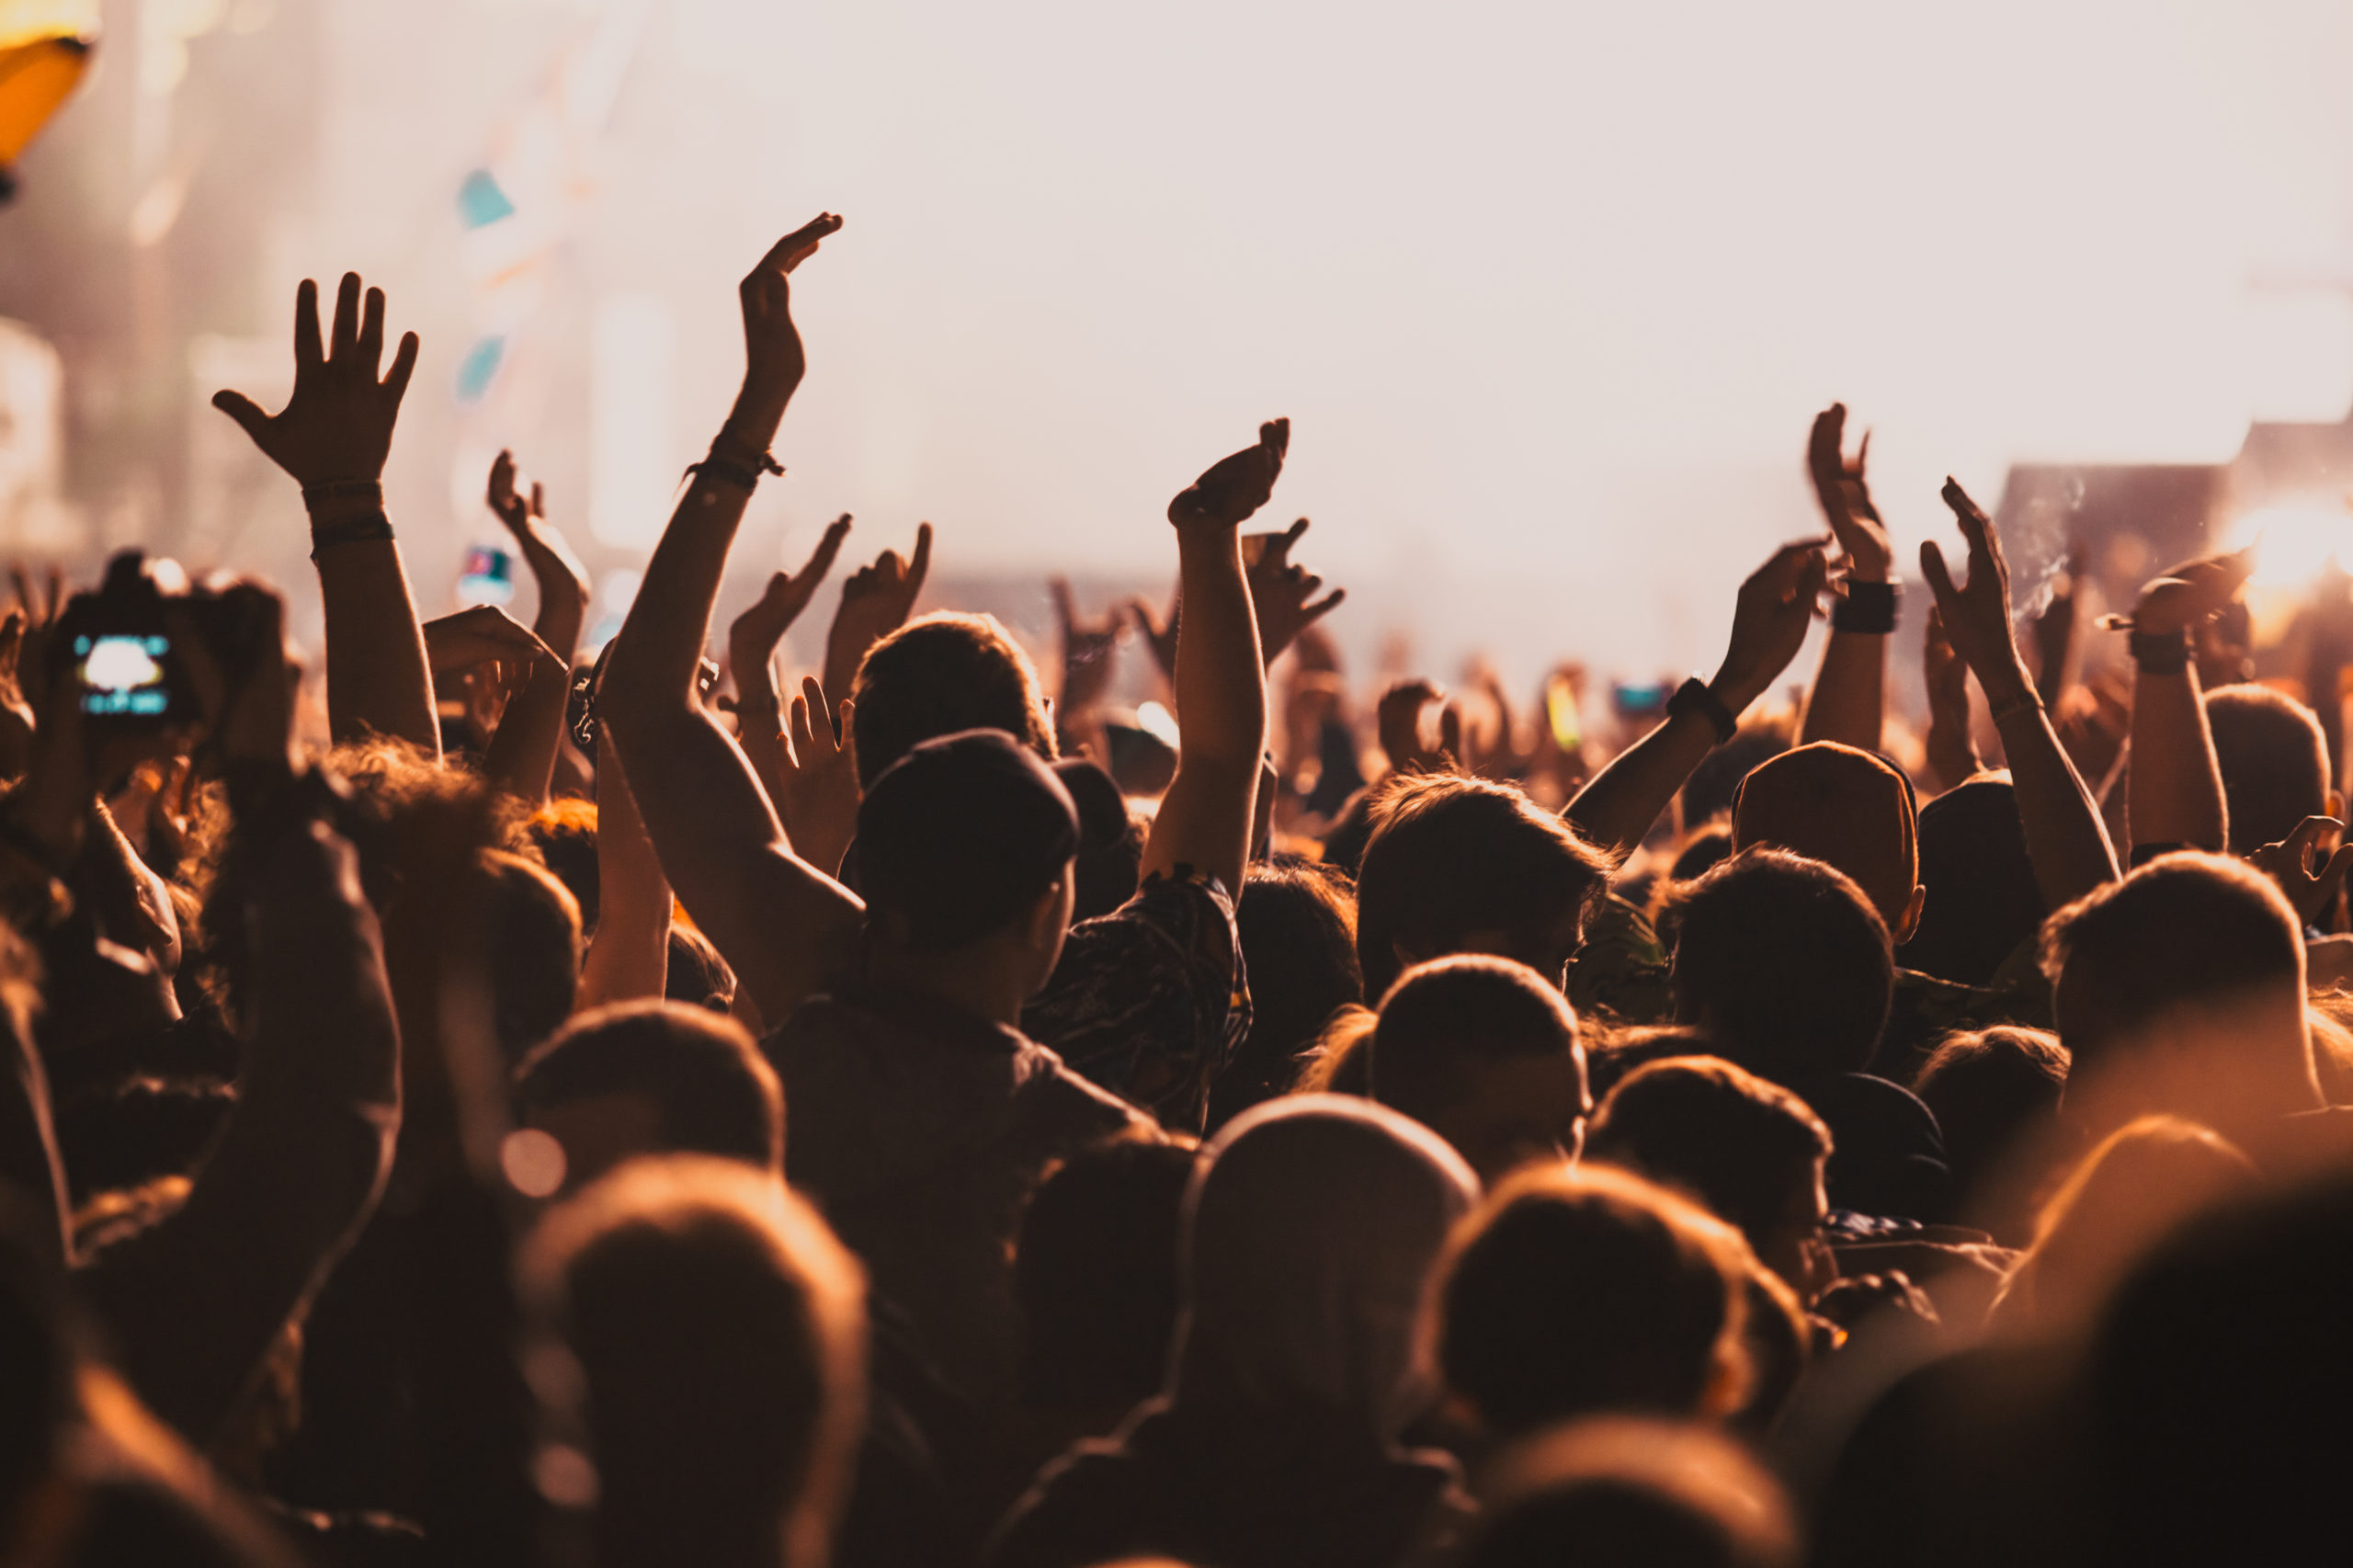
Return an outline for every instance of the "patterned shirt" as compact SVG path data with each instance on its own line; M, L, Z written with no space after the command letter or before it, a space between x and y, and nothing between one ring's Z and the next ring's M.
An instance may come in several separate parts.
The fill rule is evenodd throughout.
M1180 867L1174 876L1153 876L1121 908L1073 926L1053 975L1023 1012L1023 1030L1095 1084L1153 1112L1167 1129L1197 1133L1204 1128L1210 1087L1248 1031L1251 1013L1233 899L1216 879Z

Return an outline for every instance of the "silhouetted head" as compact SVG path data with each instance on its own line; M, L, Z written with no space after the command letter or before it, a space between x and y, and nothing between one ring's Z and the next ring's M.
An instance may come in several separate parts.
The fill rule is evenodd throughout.
M1782 849L1830 865L1855 881L1896 941L1909 937L1922 912L1916 801L1909 781L1901 770L1870 753L1833 742L1816 742L1790 749L1757 766L1742 782L1733 805L1733 835L1735 852L1762 846Z
M579 910L570 892L545 869L509 853L493 850L483 856L488 890L481 921L487 939L497 1040L509 1064L517 1062L563 1024L574 1006L583 951Z
M874 779L867 790L857 818L859 884L868 904L870 930L900 952L932 956L952 954L987 943L1003 949L1001 960L1030 971L1029 989L1042 983L1058 959L1074 896L1073 859L1080 840L1077 812L1066 789L1045 763L1001 730L970 730L923 741Z
M1918 813L1919 879L1925 900L1913 936L1898 949L1904 965L1936 977L1975 986L1987 983L2006 959L2033 939L2048 912L2029 858L2014 787L2006 775L1981 775L1927 802Z
M2067 1049L2050 1032L2016 1026L1997 1026L1982 1030L1955 1033L1940 1043L1915 1076L1913 1090L1936 1117L1956 1183L1965 1199L2001 1200L1987 1186L2010 1182L2016 1163L2034 1158L2037 1145L2054 1130L2070 1068Z
M1071 795L1080 820L1080 845L1075 859L1076 887L1073 915L1074 922L1112 914L1138 892L1144 833L1109 774L1090 759L1068 758L1053 764L1053 770Z
M1346 878L1313 862L1280 857L1249 866L1236 912L1252 1011L1249 1032L1215 1081L1210 1099L1209 1127L1213 1131L1243 1110L1296 1087L1325 1025L1340 1008L1363 1001L1362 977L1356 945L1356 902Z
M1114 1420L1159 1391L1165 1382L1178 1301L1176 1264L1179 1215L1197 1152L1193 1145L1127 1140L1076 1153L1048 1176L1030 1198L1016 1254L1015 1292L1022 1318L1023 1395L1029 1404L1053 1409L1103 1413Z
M555 1138L564 1153L566 1187L581 1187L628 1158L653 1153L697 1153L734 1159L776 1175L783 1169L784 1108L779 1079L739 1023L704 1009L666 1001L617 1003L580 1014L525 1061L516 1074L517 1119Z
M1742 1446L1711 1428L1611 1415L1578 1421L1531 1438L1497 1460L1487 1489L1485 1517L1466 1561L1467 1568L1793 1568L1799 1561L1798 1534L1790 1507L1779 1486Z
M2244 857L2270 843L2284 841L2307 816L2338 814L2342 801L2330 787L2332 774L2325 735L2316 715L2306 705L2267 687L2247 683L2223 686L2206 694L2204 703L2226 798L2231 855Z
M1168 1390L1176 1400L1342 1420L1379 1437L1391 1438L1430 1405L1436 1387L1417 1354L1415 1322L1430 1271L1454 1223L1477 1200L1477 1178L1452 1151L1425 1128L1382 1107L1349 1096L1300 1094L1263 1105L1237 1118L1202 1150L1188 1188L1180 1230L1179 1273L1182 1305Z
M1523 963L1479 955L1459 955L1415 966L1389 990L1363 1052L1364 1087L1370 1096L1438 1132L1489 1183L1528 1161L1574 1159L1582 1144L1585 1120L1592 1107L1575 1015L1557 988Z
M1738 1408L1747 1379L1742 1342L1746 1248L1737 1233L1697 1206L1629 1172L1607 1166L1527 1168L1502 1184L1458 1230L1438 1273L1432 1334L1448 1384L1492 1433L1517 1437L1555 1421L1608 1411L1715 1416Z
M811 1568L824 1562L862 1426L865 1324L862 1271L813 1210L776 1178L733 1161L679 1155L632 1161L551 1211L526 1246L526 1294L576 1359L595 1473L597 1557L604 1565L766 1562Z
M579 909L584 933L594 933L600 916L600 879L597 847L597 809L594 801L568 797L551 801L530 818L528 831L549 869L573 895Z
M1560 817L1542 809L1515 786L1452 774L1397 774L1383 783L1358 881L1358 941L1367 996L1381 994L1411 965L1453 953L1482 952L1518 960L1557 985L1580 940L1586 907L1606 887L1610 863Z
M1762 1077L1796 1088L1824 1074L1867 1070L1886 1022L1893 993L1893 961L1886 926L1855 883L1827 865L1775 848L1745 850L1699 878L1681 895L1679 934L1670 975L1680 1020L1704 1028L1719 1052Z
M2042 964L2054 984L2054 1020L2072 1059L2063 1110L2096 1137L2142 1114L2172 1112L2201 1121L2237 1140L2262 1139L2262 1123L2321 1104L2314 1079L2304 1006L2304 951L2301 926L2275 882L2235 859L2188 851L2162 857L2054 914L2044 931Z
M853 739L858 776L866 787L921 742L974 729L1003 730L1048 763L1058 754L1036 669L1027 654L992 615L937 612L911 620L868 650L849 694L857 703Z
M1586 1157L1616 1164L1691 1196L1741 1231L1758 1257L1804 1299L1811 1300L1836 1276L1821 1230L1827 1212L1824 1176L1832 1147L1831 1133L1813 1109L1793 1093L1715 1057L1683 1057L1636 1068L1613 1088L1594 1118Z

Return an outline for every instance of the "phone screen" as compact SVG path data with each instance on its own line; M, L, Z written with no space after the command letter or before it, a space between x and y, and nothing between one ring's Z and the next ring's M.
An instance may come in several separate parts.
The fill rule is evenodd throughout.
M81 708L85 713L121 717L161 718L169 707L169 691L163 659L170 653L170 639L162 635L112 634L74 637L74 646L81 691Z
M494 547L470 547L457 589L460 604L469 607L486 604L503 607L514 598L513 559L506 551Z
M1581 713L1574 683L1564 676L1556 675L1548 681L1546 688L1546 704L1549 725L1556 746L1565 752L1576 752L1582 748Z

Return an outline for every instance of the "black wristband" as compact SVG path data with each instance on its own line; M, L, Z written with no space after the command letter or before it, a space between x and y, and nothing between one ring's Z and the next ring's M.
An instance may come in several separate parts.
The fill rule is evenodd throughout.
M314 505L325 500L361 497L369 500L380 509L383 505L383 492L381 481L353 479L326 481L304 486L301 493L306 505Z
M2129 636L2130 650L2137 668L2143 674L2165 676L2183 674L2188 666L2190 653L2189 636L2187 631L2146 633L2135 630Z
M1670 698L1665 710L1670 719L1695 711L1707 717L1716 733L1719 744L1728 742L1737 733L1737 718L1704 681L1692 677L1685 681Z
M379 511L322 524L314 524L312 529L313 546L312 557L315 562L322 551L350 543L391 540L395 536L388 518L382 512Z
M1850 580L1844 584L1845 592L1834 608L1830 620L1834 631L1876 635L1893 634L1896 627L1899 592L1897 584Z
M749 468L712 453L699 462L688 465L686 473L731 483L748 492L756 489L764 472L781 476L786 471L769 451L758 453L756 466Z

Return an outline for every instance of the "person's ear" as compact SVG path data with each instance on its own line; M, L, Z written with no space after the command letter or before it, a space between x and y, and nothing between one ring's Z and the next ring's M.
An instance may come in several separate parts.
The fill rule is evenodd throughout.
M1926 887L1915 883L1905 909L1891 933L1893 944L1899 948L1910 939L1916 931L1924 906L1926 896Z
M1023 920L1023 933L1029 945L1040 950L1059 943L1066 925L1069 912L1066 898L1073 873L1067 869L1040 894Z

